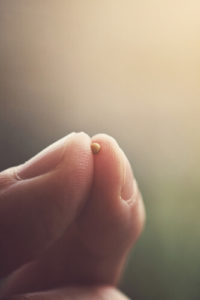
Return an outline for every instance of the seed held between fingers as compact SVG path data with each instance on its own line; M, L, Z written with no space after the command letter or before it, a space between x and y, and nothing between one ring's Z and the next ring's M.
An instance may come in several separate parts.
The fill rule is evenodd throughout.
M101 148L100 144L96 143L92 143L91 145L91 149L93 153L94 154L98 154Z

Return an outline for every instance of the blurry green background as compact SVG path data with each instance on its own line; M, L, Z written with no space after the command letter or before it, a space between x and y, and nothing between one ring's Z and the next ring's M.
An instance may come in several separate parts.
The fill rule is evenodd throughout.
M200 155L200 0L185 1L181 0L54 0L0 0L0 170L21 163L54 141L72 131L84 131L92 135L99 132L105 132L115 137L130 159L143 194L147 212L147 221L144 233L131 255L121 287L132 299L141 300L200 300L200 170L199 165Z

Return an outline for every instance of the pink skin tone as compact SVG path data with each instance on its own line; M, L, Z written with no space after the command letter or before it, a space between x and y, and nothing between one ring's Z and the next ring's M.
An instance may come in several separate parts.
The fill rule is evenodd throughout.
M116 287L121 275L127 254L138 238L143 228L145 217L143 202L128 161L125 155L114 139L107 135L101 133L90 138L86 133L79 133L70 135L52 145L24 164L7 170L0 173L0 234L1 238L0 247L0 278L7 276L4 286L0 292L0 299L50 299L62 300L67 299L128 299L116 289ZM97 154L92 154L91 147L92 141L101 144L101 151Z

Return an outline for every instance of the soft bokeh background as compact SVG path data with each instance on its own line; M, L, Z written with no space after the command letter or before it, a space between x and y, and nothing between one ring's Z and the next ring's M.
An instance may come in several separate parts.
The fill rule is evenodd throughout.
M100 132L104 132L114 136L125 151L131 162L143 193L147 211L147 220L146 229L130 258L121 287L132 299L141 300L195 300L200 299L200 171L199 167L200 147L200 0L142 0L138 1L128 0L47 0L0 0L0 170L21 163L54 141L72 131L85 131L91 135Z

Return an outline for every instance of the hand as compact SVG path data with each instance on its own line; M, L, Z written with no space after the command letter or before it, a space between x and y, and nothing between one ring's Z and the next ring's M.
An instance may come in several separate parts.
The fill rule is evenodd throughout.
M21 294L28 294L30 299L36 300L43 299L127 299L115 289L121 275L126 257L131 247L135 242L140 234L144 223L145 216L143 203L126 156L113 138L103 134L96 135L92 139L84 133L73 133L52 145L24 164L7 170L0 173L0 278L7 277L0 294L2 299L24 299ZM101 147L100 153L94 155L91 150L91 141L99 143ZM20 295L12 298L11 295Z

